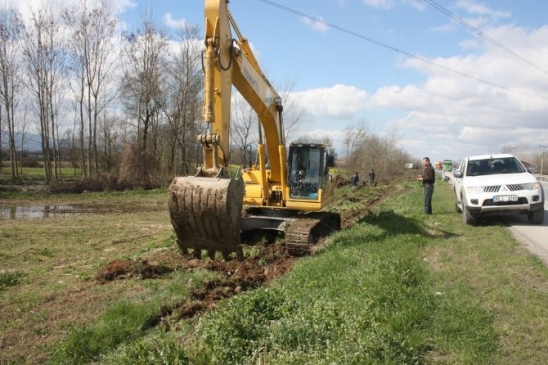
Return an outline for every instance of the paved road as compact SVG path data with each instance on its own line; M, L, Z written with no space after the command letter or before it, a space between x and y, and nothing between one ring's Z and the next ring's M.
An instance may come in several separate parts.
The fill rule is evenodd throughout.
M545 196L545 219L543 225L533 225L529 224L526 216L520 216L522 215L504 217L504 221L508 224L510 230L517 239L523 244L533 253L541 259L548 265L548 213L546 210L548 207L548 201L547 197L548 191L548 181L540 181L544 188Z
M505 216L501 218L508 226L510 230L517 240L525 246L531 252L539 257L548 267L548 185L548 181L540 181L543 186L545 194L545 219L543 225L533 225L528 223L527 216L521 215ZM452 173L446 173L446 176L452 179Z

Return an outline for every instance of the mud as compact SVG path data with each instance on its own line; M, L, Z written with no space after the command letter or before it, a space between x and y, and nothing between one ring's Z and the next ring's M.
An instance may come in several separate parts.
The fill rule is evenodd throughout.
M220 274L220 278L208 282L203 286L194 290L186 301L170 308L164 308L157 322L169 325L161 319L170 314L177 319L193 317L214 308L216 302L223 299L229 298L242 292L265 285L289 271L293 266L297 259L289 254L282 244L256 243L253 248L258 251L255 256L246 256L243 261L227 260L196 259L191 255L182 255L178 258L163 256L161 254L153 255L153 261L141 259L136 261L124 260L113 260L97 273L96 280L98 284L105 285L112 281L134 278L145 279L160 278L176 270L186 270L191 271L199 269L209 270Z
M114 260L107 264L105 268L101 270L97 276L97 280L100 284L104 284L110 281L134 277L140 279L148 279L161 277L168 273L172 272L174 269L162 264L151 264L144 260L131 261L129 260Z

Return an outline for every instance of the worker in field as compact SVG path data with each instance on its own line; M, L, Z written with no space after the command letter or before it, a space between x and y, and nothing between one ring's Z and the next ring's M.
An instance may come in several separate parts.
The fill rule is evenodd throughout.
M372 170L369 173L370 185L374 185L375 183L375 174L374 169L370 169Z
M424 213L429 215L432 214L432 198L434 189L435 177L435 171L430 162L430 160L427 156L422 159L423 167L422 175L418 175L417 180L422 181L424 190Z
M359 176L358 172L354 172L356 173L351 177L350 181L350 185L353 186L358 186L359 182Z

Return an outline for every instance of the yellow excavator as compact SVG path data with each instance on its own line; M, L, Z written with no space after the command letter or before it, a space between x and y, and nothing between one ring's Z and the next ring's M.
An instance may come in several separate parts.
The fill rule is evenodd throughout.
M196 137L203 150L203 162L194 176L176 177L168 188L168 205L172 224L177 237L177 244L185 255L192 249L195 257L200 258L204 249L212 259L218 250L227 260L233 252L241 260L243 256L240 238L242 232L267 229L283 231L286 248L293 255L306 255L319 239L340 228L340 218L339 214L319 211L333 201L335 187L334 180L328 169L335 164L325 145L310 143L292 143L287 154L284 138L282 115L283 108L281 98L263 74L246 38L242 36L227 7L228 0L205 0L205 49L203 58L204 76L204 94L203 119L207 124L207 133ZM231 178L229 167L229 147L230 113L233 85L257 114L260 122L260 139L257 149L258 158L256 165L241 170L238 178ZM232 29L238 35L233 39Z

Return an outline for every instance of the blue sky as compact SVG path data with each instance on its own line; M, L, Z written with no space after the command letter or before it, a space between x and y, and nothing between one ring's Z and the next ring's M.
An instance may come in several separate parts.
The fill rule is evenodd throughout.
M401 135L399 146L417 158L428 156L434 160L450 159L459 160L468 155L499 152L504 146L513 148L522 159L531 160L540 152L540 146L548 144L548 2L539 0L236 0L230 0L229 7L241 31L249 40L263 70L273 85L282 85L291 79L295 84L293 91L300 99L307 112L299 125L298 134L319 137L327 135L333 138L338 152L343 153L342 140L345 128L353 123L366 123L371 131L381 135L395 130ZM204 0L161 1L139 0L112 0L122 11L123 26L130 30L140 26L139 14L152 8L156 19L168 29L184 21L204 29ZM467 27L441 11L439 7L462 20Z

